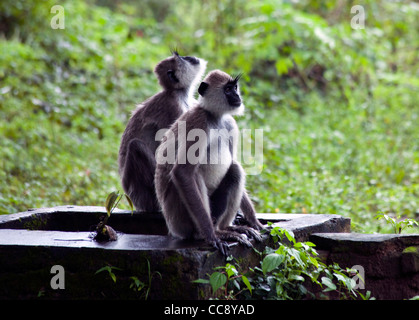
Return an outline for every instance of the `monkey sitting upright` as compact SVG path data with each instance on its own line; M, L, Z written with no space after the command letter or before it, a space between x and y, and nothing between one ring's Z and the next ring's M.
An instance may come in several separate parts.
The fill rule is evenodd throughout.
M248 237L261 240L259 231L263 226L256 218L255 211L245 189L245 174L243 168L236 160L238 131L237 125L232 115L241 113L244 108L238 87L239 77L233 78L219 70L214 70L207 75L198 90L200 95L197 105L182 115L166 133L156 153L157 164L155 178L156 192L170 235L184 239L203 239L226 255L229 246L225 241L232 240L251 246ZM246 226L231 226L240 207L250 227Z
M119 151L118 163L123 189L131 199L137 211L155 212L160 210L155 193L154 179L155 167L155 152L160 142L156 135L159 130L170 128L177 118L190 108L194 101L193 94L196 87L205 71L207 62L199 58L188 56L180 56L175 50L172 56L158 63L154 71L163 90L137 106L132 115L123 134Z

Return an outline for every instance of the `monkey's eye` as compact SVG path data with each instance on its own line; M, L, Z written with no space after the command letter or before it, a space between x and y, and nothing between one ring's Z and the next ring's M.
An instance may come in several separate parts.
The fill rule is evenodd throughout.
M237 89L237 85L231 86L233 85L230 85L226 86L224 90L226 94L227 93L229 93L233 90L236 91Z

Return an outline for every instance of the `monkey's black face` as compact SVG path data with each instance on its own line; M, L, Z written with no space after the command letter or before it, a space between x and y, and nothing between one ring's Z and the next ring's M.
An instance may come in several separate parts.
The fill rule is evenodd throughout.
M228 104L232 107L236 108L241 106L242 102L240 97L238 93L238 87L237 83L238 79L236 80L235 78L235 80L228 82L224 87L224 93L226 97Z
M199 59L195 58L197 57L187 56L180 56L178 52L177 51L173 51L173 54L181 59L186 61L193 65L198 65L200 63Z
M193 65L197 65L201 62L198 61L200 60L195 57L189 56L180 56L180 58L188 62Z

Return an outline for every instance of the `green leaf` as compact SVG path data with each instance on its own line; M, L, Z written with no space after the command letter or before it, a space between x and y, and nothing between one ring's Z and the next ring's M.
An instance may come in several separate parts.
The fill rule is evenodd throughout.
M305 280L304 277L303 277L300 275L294 274L292 274L288 276L288 280L304 281Z
M289 231L285 229L282 229L282 233L285 234L285 235L290 242L295 244L296 242L294 234L292 231Z
M191 282L193 283L208 284L210 283L210 281L205 279L198 279Z
M304 243L310 247L314 247L317 246L313 243L309 241L308 241Z
M236 280L238 279L235 279L232 281L234 286L235 286L237 290L240 290L240 285L238 281Z
M310 255L309 260L317 269L319 267L319 263L317 259L315 257L311 257Z
M110 272L111 271L111 267L107 266L106 266L104 267L103 267L96 271L95 274L97 274L101 272L106 271Z
M234 275L237 275L238 273L237 269L231 264L229 263L228 262L225 268L225 269L227 273L228 278L229 278Z
M131 211L132 215L134 211L134 206L132 201L128 195L124 193L124 195L130 207Z
M247 277L246 276L242 276L243 283L244 283L252 295L252 288L250 283Z
M262 266L263 273L265 274L268 272L270 272L276 268L283 262L285 257L276 253L273 253L268 255L263 259Z
M108 196L105 203L105 207L107 211L108 217L110 216L112 209L119 196L119 191L113 191L115 192L111 192Z
M336 286L332 281L330 278L326 277L322 277L321 280L321 282L327 287L324 291L323 289L324 292L332 291L336 290Z
M290 249L289 252L292 257L294 257L300 266L305 266L305 264L302 260L300 255L300 251L299 251L295 249Z
M212 287L213 293L214 293L221 287L225 284L227 280L227 276L224 274L219 272L215 272L211 275L209 280Z
M295 249L296 248L300 248L303 247L303 243L302 242L298 242L294 244Z
M334 275L338 280L339 281L343 282L344 284L346 281L347 277L344 276L344 275L336 273L333 273Z
M294 247L297 248L304 248L304 250L308 250L309 248L309 247L306 243L302 242L298 242L294 244Z

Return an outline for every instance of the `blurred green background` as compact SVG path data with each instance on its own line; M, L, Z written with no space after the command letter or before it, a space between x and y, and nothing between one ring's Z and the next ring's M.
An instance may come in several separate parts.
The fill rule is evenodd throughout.
M248 177L247 186L258 212L278 212L339 214L352 218L354 230L364 232L383 232L389 228L373 217L379 213L419 219L419 5L413 1L317 1L305 0L283 1L208 0L202 1L133 1L38 1L2 0L0 7L0 214L8 214L32 208L69 204L78 205L102 205L109 192L121 188L117 168L117 155L121 136L131 111L135 105L160 90L152 70L156 63L170 55L170 48L177 47L181 54L198 56L209 61L207 71L218 68L230 73L244 72L241 88L247 111L246 115L237 119L240 127L264 129L264 166L261 174ZM366 17L364 29L351 29L351 6L363 5ZM51 29L51 20L57 14L49 12L56 3L65 9L65 29Z

